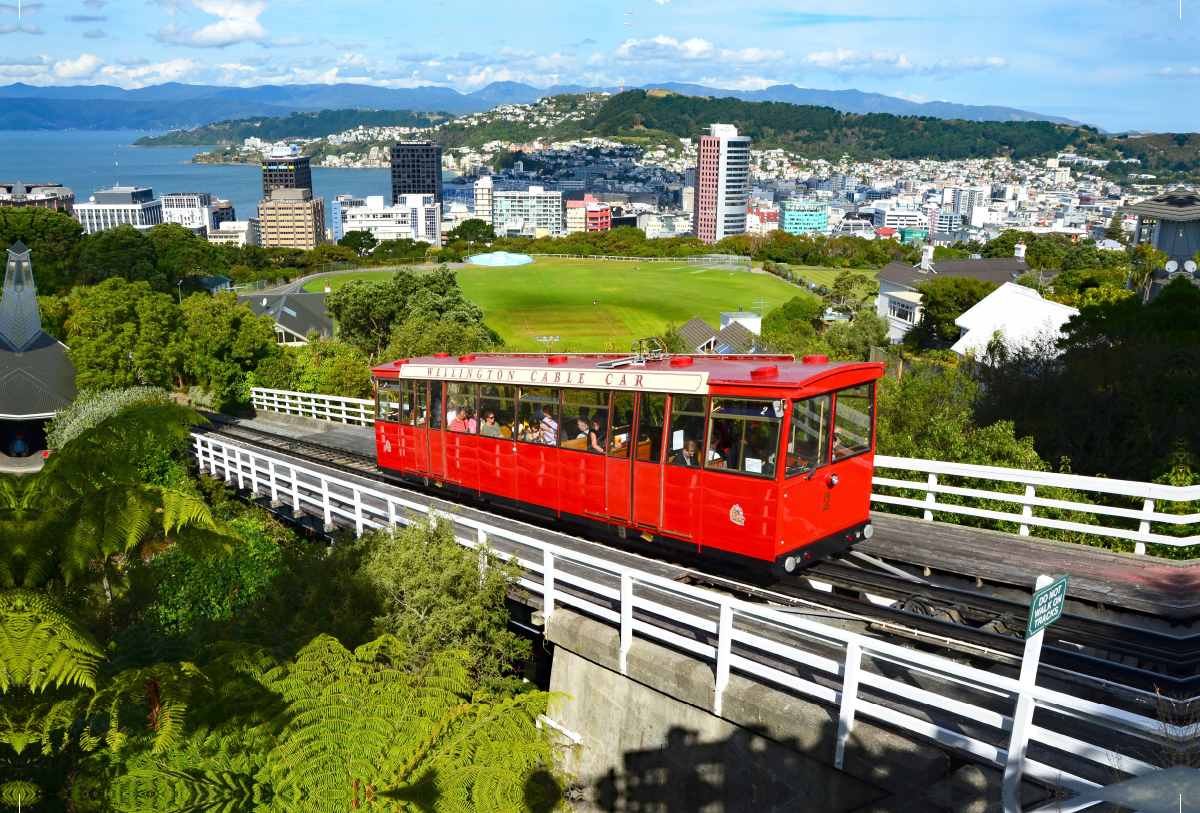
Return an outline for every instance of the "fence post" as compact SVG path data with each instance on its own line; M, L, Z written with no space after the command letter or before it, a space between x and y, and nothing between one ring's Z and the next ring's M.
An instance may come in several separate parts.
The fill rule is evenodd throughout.
M270 483L271 505L274 506L279 503L277 481L275 466L275 462L273 458L267 458L268 462L269 478Z
M626 572L621 574L620 593L620 655L619 659L620 671L622 675L627 675L627 665L628 653L631 647L633 634L632 626L633 620L633 579L630 573Z
M728 602L722 602L720 606L720 616L719 620L715 687L714 696L713 714L718 716L722 715L723 693L729 682L733 610L732 604Z
M352 489L355 519L356 536L361 537L364 529L362 512L361 491L357 488Z
M1036 702L1030 693L1036 684L1036 677L1045 630L1043 629L1026 640L1018 682L1019 686L1016 707L1013 714L1011 734L1006 756L1003 778L1003 813L1021 813L1020 796L1020 786ZM1035 590L1039 590L1050 585L1053 580L1049 576L1041 575L1036 579Z
M398 519L396 511L396 503L390 497L387 501L389 516L389 526L396 526Z
M331 504L328 483L328 479L324 476L320 476L320 481L322 500L322 505L324 513L324 530L328 531L332 529L332 524Z
M250 478L252 497L259 492L258 486L257 467L253 452L248 451L247 454L249 465Z
M1155 502L1152 498L1144 500L1143 512L1148 515L1152 514L1155 509ZM1148 536L1151 530L1151 522L1149 518L1141 521L1139 528L1139 532ZM1146 541L1138 541L1135 545L1135 554L1146 555Z
M232 473L229 464L228 448L223 442L221 445L222 465L224 476L224 480L227 484L231 481Z
M932 490L927 490L925 502L933 505L936 501L936 492ZM928 473L928 486L937 486L937 475L934 473ZM924 521L933 521L933 511L927 508L924 513Z
M488 568L487 551L487 536L485 531L481 527L477 531L477 548L479 563L479 585L482 590L486 577L486 572Z
M1025 495L1026 499L1034 498L1036 492L1035 485L1031 484L1026 484L1025 491ZM1032 505L1027 503L1023 505L1022 514L1023 517L1033 517ZM1022 523L1019 528L1019 535L1028 537L1030 533L1028 524Z
M237 475L238 489L240 490L244 488L244 477L241 464L241 450L235 448L234 453L234 459Z
M554 556L551 550L547 549L544 552L543 586L543 624L547 629L550 617L554 610Z
M835 768L843 770L844 764L845 746L849 735L853 729L855 718L861 661L861 647L856 641L849 641L846 646L846 658L843 673L843 680L835 755Z
M294 466L290 466L291 480L293 499L293 516L299 516L301 512L300 483L298 474Z

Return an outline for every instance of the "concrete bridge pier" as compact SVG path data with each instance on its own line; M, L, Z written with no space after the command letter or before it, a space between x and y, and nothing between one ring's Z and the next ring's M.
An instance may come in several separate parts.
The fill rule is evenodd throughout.
M578 744L568 743L566 769L578 778L579 810L672 813L765 813L784 810L799 813L1001 813L1000 772L967 763L931 745L898 736L861 719L857 721L846 747L844 770L833 768L838 711L733 674L723 694L721 717L712 714L715 680L712 664L635 637L627 658L627 677L619 672L619 630L560 607L547 623L546 638L554 647L550 689L569 697L550 712L549 719L581 738ZM1027 809L1046 796L1040 788L1026 784L1022 797Z

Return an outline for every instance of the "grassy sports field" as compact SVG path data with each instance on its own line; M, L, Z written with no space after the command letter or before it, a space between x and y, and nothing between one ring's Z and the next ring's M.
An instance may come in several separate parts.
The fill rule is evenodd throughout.
M615 335L618 349L625 352L633 339L660 334L669 320L679 325L696 315L718 328L720 311L755 310L760 296L769 310L793 297L807 295L798 288L768 274L696 268L680 263L547 259L512 268L467 267L458 271L458 281L466 296L484 309L485 321L515 349L536 350L544 348L532 338L549 334L563 337L556 349L599 351ZM378 279L390 277L391 271L330 276L331 287L336 288L353 278ZM308 290L324 290L323 278L307 285Z

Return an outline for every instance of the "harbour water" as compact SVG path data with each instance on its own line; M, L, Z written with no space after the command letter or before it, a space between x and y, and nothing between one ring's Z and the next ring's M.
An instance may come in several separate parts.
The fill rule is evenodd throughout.
M93 191L121 184L153 187L156 196L173 192L204 192L232 201L239 219L255 216L262 195L261 172L257 166L190 164L191 157L210 148L187 147L133 148L130 143L143 136L160 134L134 131L0 131L0 182L57 182L72 188L78 202L86 202ZM329 200L339 194L390 196L390 169L341 169L312 167L314 194Z

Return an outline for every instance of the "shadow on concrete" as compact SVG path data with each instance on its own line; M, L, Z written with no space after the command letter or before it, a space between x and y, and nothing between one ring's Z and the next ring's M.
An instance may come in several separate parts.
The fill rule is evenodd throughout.
M636 813L777 813L783 811L822 813L850 813L886 799L890 794L786 747L745 730L737 730L728 738L713 742L702 742L697 732L675 727L668 732L666 746L649 751L627 753L620 769L615 768L589 783L582 809Z

